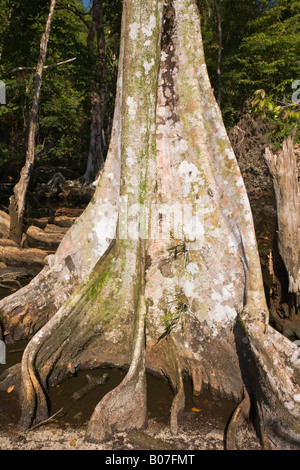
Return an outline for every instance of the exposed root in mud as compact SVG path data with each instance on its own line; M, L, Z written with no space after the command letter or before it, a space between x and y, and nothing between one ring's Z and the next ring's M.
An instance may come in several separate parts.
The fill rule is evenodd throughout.
M229 422L226 434L226 450L237 450L236 440L237 432L238 428L244 424L249 417L250 409L250 398L248 392L244 386L244 397L241 403L239 404Z
M147 420L146 389L145 348L145 331L146 305L144 297L141 296L138 309L137 328L134 351L130 367L126 376L119 386L107 394L97 406L91 418L86 436L87 440L93 442L100 442L106 440L115 432L133 429L139 429L145 427Z
M174 398L171 409L170 416L170 427L172 434L178 434L178 421L179 413L184 410L185 404L185 395L181 369L179 369L178 372L178 381L177 392Z

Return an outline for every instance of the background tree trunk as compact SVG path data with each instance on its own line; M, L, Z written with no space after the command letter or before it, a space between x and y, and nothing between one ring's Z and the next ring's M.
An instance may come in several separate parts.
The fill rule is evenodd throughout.
M93 12L92 21L88 35L87 41L87 45L91 61L96 62L92 69L93 75L91 85L91 115L90 142L87 166L84 177L87 182L92 182L97 176L99 172L103 167L104 163L103 146L103 123L106 104L107 86L105 82L106 71L105 40L103 20L103 11L102 0L94 0L93 5ZM96 38L96 55L95 52L95 36Z
M299 236L300 224L298 173L296 158L294 150L294 135L291 135L283 144L282 150L277 155L273 154L269 148L266 149L265 155L265 159L272 176L276 199L278 219L278 241L279 251L287 270L289 278L289 291L298 295L300 290L300 256L300 240Z
M219 2L218 0L214 0L214 4L215 8L217 22L218 36L218 45L217 76L218 80L217 101L219 106L221 106L222 90L222 73L221 69L222 57L222 35L223 37L222 28L222 21Z
M20 244L21 242L23 227L23 218L25 207L25 202L26 194L33 168L34 163L35 143L36 132L38 120L38 110L42 81L43 68L46 57L47 47L50 34L52 19L56 2L56 0L51 0L49 13L46 25L45 31L42 37L40 47L40 54L37 66L35 88L29 123L28 140L25 164L21 171L19 182L14 186L14 193L10 198L9 212L10 218L10 239Z
M272 315L276 324L279 325L283 332L290 337L300 337L300 321L299 317L300 291L300 212L299 181L298 168L296 156L294 150L294 132L288 139L284 141L281 151L277 154L273 154L269 148L266 148L265 155L265 160L273 179L273 183L276 200L278 225L277 238L277 243L279 254L274 252L270 259L273 276L273 281L272 294L274 301L274 305L272 311ZM282 279L288 279L288 283L276 278L275 274L279 267Z

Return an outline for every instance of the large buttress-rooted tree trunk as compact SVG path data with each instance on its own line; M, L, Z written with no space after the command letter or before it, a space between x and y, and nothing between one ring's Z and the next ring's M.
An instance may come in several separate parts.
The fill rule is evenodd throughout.
M178 416L184 405L183 372L191 376L195 394L200 393L203 384L208 384L221 394L241 399L246 388L256 412L258 427L265 447L294 448L299 446L300 389L298 347L267 326L268 316L251 212L242 178L229 142L208 78L202 46L199 14L194 0L151 0L147 2L128 0L124 3L117 103L111 149L101 180L93 201L63 241L50 267L46 268L49 286L47 297L63 291L57 303L60 307L46 324L42 306L40 316L45 324L27 345L22 361L22 414L20 426L23 430L48 416L47 387L68 377L70 362L75 370L106 365L128 366L128 373L120 385L103 398L93 413L87 432L87 440L102 441L114 432L146 426L146 369L167 376L174 392L170 421L172 432L178 432ZM3 303L5 328L20 329ZM105 213L106 202L116 205L116 213ZM33 285L36 293L41 285L41 278ZM64 302L72 288L74 293ZM31 317L23 311L24 319ZM110 234L116 230L116 239ZM117 226L117 209L120 217Z

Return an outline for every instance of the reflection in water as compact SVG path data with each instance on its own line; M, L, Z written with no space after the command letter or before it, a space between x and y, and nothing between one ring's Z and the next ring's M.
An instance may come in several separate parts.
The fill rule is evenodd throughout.
M79 371L57 386L51 386L49 392L49 400L51 404L50 416L62 409L55 421L73 426L85 425L89 420L98 402L111 390L120 384L126 374L126 370L116 368L100 369L85 371ZM186 405L182 419L198 425L213 421L224 427L237 404L225 399L214 399L211 392L206 388L198 398L192 396L192 386L190 381L185 381ZM168 424L173 397L173 394L168 382L163 378L147 374L147 397L149 417L163 424ZM16 425L20 416L20 409L17 396L14 390L9 393L5 391L0 393L0 428L5 429L9 424ZM21 361L22 353L28 341L21 341L7 347L7 365L0 365L0 374L7 368ZM91 377L101 377L106 373L110 376L104 385L98 385L79 400L72 399L72 395L87 384L87 374Z

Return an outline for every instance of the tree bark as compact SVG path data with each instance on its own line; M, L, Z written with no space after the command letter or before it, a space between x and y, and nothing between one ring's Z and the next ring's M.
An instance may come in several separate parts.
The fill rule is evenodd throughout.
M23 227L23 216L25 208L25 202L26 194L33 168L34 162L35 142L38 119L38 111L42 80L42 76L44 64L46 58L47 46L50 34L52 19L56 2L56 0L51 0L49 13L44 34L41 39L39 60L38 60L34 95L29 122L29 128L26 158L25 164L21 171L19 182L14 186L14 193L10 198L9 212L10 216L10 238L14 241L19 244L21 243Z
M104 164L103 145L102 139L104 115L106 105L107 87L105 82L106 68L105 45L105 40L103 20L103 11L102 0L94 0L93 5L93 13L92 20L87 39L87 45L91 61L96 62L92 69L93 77L91 83L91 115L90 138L90 144L86 171L84 177L85 180L90 183L96 178L99 172L103 168ZM97 45L97 53L95 56L95 36Z
M282 149L278 155L273 154L268 147L265 152L265 159L273 179L273 183L276 197L278 225L278 243L279 251L287 270L289 278L289 292L299 295L300 287L300 231L300 223L298 175L296 158L294 150L294 134L284 141Z
M220 10L220 6L218 0L214 0L214 4L215 8L217 22L218 36L218 50L217 71L218 84L217 97L217 101L219 106L221 106L222 90L222 73L221 69L222 57L222 42L223 40L222 35L223 37L222 30L222 22Z
M0 210L0 237L3 238L8 238L9 234L10 220L9 215L3 211Z
M194 0L151 0L147 2L126 0L123 7L122 36L116 111L111 149L94 200L61 243L53 263L59 263L64 274L71 257L77 277L72 279L73 292L29 342L22 359L22 414L19 428L24 429L48 418L47 387L68 377L70 363L76 370L106 365L128 367L128 373L118 387L107 394L96 407L87 430L86 440L103 441L112 433L146 426L146 370L167 376L175 395L170 414L172 432L177 433L181 424L178 418L184 405L183 372L191 376L195 395L200 393L203 384L208 384L220 395L242 399L245 388L255 409L263 445L281 448L297 448L300 444L298 347L267 326L268 315L251 211L244 184L226 133L219 108L214 97L207 73L202 44L199 14ZM49 292L56 300L64 286L50 269L51 288ZM106 200L117 205L118 214L97 215ZM108 225L115 234L98 248L100 234ZM168 230L167 220L171 211L176 215L172 218L179 223ZM78 262L71 250L71 239L80 252ZM15 325L7 313L5 323Z

